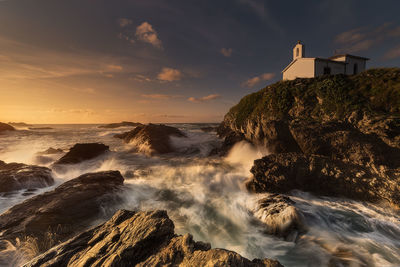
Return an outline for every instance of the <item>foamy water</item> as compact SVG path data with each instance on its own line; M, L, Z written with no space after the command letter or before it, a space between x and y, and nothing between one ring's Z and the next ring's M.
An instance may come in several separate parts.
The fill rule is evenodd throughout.
M119 170L125 177L125 188L122 194L124 201L119 207L109 207L110 211L120 208L133 209L165 209L175 224L176 230L179 234L190 232L195 239L210 242L212 246L233 250L250 259L268 257L277 259L286 266L330 266L340 266L335 259L347 260L347 266L400 266L400 214L391 208L343 199L321 198L302 192L293 192L290 197L296 201L296 205L304 214L309 231L295 242L287 241L265 234L262 226L255 222L249 210L253 209L259 196L247 193L243 186L244 182L250 175L249 171L254 160L268 154L267 149L257 149L244 142L237 144L225 158L207 157L208 153L220 142L214 133L204 133L199 129L206 125L186 124L173 125L187 133L188 138L172 138L172 144L179 149L179 153L156 157L150 157L134 152L131 146L123 143L120 139L113 138L114 134L123 132L132 128L100 129L95 125L65 125L51 126L53 130L20 131L0 137L0 160L7 162L18 162L48 166L62 154L53 156L45 162L37 156L37 152L46 150L50 147L66 150L77 142L101 142L110 146L111 152L93 160L76 165L64 173L53 172L56 182L55 186L39 190L37 194L49 190L65 181L76 177L84 173L107 170ZM0 213L27 198L17 193L9 197L0 198Z

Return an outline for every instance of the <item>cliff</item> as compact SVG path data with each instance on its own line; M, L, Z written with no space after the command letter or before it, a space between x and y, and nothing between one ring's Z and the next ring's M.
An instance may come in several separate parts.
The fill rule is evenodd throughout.
M271 155L256 161L252 169L253 177L246 185L250 191L282 193L296 188L322 195L343 196L358 199L373 201L386 200L397 205L400 203L399 190L400 168L400 68L390 69L372 69L354 76L338 75L278 82L245 97L227 113L219 129L219 134L226 139L226 145L241 139L247 140L254 144L267 147Z

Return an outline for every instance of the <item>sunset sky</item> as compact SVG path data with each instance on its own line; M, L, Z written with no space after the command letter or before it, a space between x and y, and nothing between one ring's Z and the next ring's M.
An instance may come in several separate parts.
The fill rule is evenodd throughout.
M0 0L0 122L21 121L32 123L102 123L126 120L144 122L220 122L223 116L242 96L260 89L271 83L281 79L281 71L291 60L291 49L300 38L306 46L306 56L330 57L335 51L369 57L368 67L400 66L400 0L370 1L340 0L289 1L233 0Z

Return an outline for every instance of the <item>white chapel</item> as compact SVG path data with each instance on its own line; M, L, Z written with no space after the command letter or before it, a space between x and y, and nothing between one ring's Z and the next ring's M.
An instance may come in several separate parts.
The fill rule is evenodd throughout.
M299 40L293 50L293 60L282 72L283 76L283 80L292 80L298 78L310 78L326 74L343 74L352 75L364 71L366 68L366 62L368 58L346 54L336 55L326 59L317 57L309 58L305 57L305 47Z

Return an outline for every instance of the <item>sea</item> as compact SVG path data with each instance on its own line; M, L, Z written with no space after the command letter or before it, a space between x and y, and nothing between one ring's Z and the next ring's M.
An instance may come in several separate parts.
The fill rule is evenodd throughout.
M211 150L219 146L222 142L215 132L206 132L201 129L207 127L216 127L218 124L167 124L182 130L188 138L171 138L171 142L177 152L163 155L150 156L137 152L134 146L112 136L131 130L132 126L113 129L99 128L98 124L78 125L34 125L35 128L49 128L32 130L26 127L19 127L17 131L0 135L0 159L7 163L16 162L50 167L62 154L44 156L37 154L51 147L68 151L74 144L98 142L110 146L110 152L92 160L71 166L61 173L52 169L55 185L37 190L33 194L39 194L53 189L64 182L86 173L110 170L119 170L125 179L125 186L121 195L122 203L115 206L104 207L104 215L94 220L92 226L104 222L110 214L121 208L133 210L151 210L162 209L167 211L169 216L174 221L176 234L191 233L196 241L209 242L213 248L222 248L235 251L247 258L270 258L277 259L285 266L400 266L400 212L394 208L379 204L355 201L343 198L319 197L303 191L294 191L287 195L296 202L295 206L304 214L308 232L289 241L266 233L261 223L256 223L252 211L263 194L253 194L246 191L244 184L251 175L250 170L254 160L268 155L268 149L253 146L245 142L237 143L225 157L209 156ZM9 195L0 197L0 213L33 196L26 196L22 191ZM340 261L342 265L333 264L332 258Z

